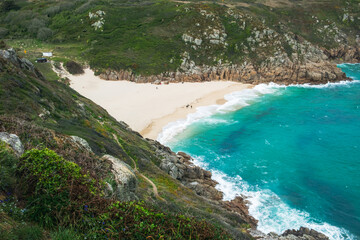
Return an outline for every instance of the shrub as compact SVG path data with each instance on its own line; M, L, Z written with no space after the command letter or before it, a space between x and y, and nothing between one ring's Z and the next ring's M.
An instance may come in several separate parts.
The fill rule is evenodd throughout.
M83 172L77 164L65 160L49 149L38 150L34 149L26 152L20 159L18 175L21 179L20 184L26 187L23 199L27 199L25 215L31 220L47 227L76 227L76 233L62 228L56 232L52 233L52 239L62 240L83 238L90 239L167 239L229 239L228 235L224 230L206 222L182 215L172 215L150 207L143 202L120 202L104 198L98 189L100 185Z
M5 221L10 219L11 225L12 226L3 228L0 224L0 240L39 240L44 239L43 229L36 225L23 224L19 224L10 218L5 216L7 219ZM0 217L1 217L5 217L3 216L0 213Z
M22 224L13 229L13 233L17 240L40 240L44 238L43 233L43 229L36 225L28 225Z
M8 45L3 41L1 39L0 44L0 49L8 49L9 47L10 46L6 46Z
M82 13L89 10L91 8L95 5L95 1L94 0L90 0L88 1L83 4L78 8L76 9L76 13Z
M7 191L8 191L14 188L16 181L15 175L17 162L18 161L13 152L4 142L0 141L0 190Z
M4 38L8 33L9 32L8 29L0 27L0 38Z
M1 3L0 4L0 11L5 12L7 12L13 10L18 10L19 8L20 7L16 5L14 0L5 0Z
M83 68L81 65L74 61L68 61L65 65L65 66L67 70L70 74L80 74L84 73Z
M70 229L66 229L60 228L58 231L51 233L51 239L54 240L77 240L81 238L74 232L74 231Z
M75 4L72 2L64 2L66 3L61 3L57 5L49 7L43 12L50 17L54 16L62 11L64 11L69 10L73 8Z
M36 18L34 18L34 20L33 18L27 28L29 32L34 34L38 33L39 29L44 28L45 26L45 22L43 20Z
M37 34L37 38L41 40L46 40L50 38L53 34L52 30L48 28L44 27L43 27L39 29Z
M51 17L52 16L54 16L61 11L60 8L60 6L58 5L54 6L52 6L48 8L44 11L45 14Z
M63 221L70 221L70 216L74 210L71 201L86 201L93 196L98 195L100 192L95 180L90 178L87 174L83 172L79 166L75 163L67 161L51 150L47 149L40 150L36 149L32 149L24 154L20 159L18 170L18 174L21 178L21 182L20 186L24 186L22 190L23 194L28 197L26 214L29 218L45 226L51 227L56 225Z

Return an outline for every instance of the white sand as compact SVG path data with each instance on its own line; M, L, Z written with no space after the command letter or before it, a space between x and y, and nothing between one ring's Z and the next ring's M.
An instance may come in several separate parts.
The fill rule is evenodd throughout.
M170 83L169 85L139 84L127 81L105 81L94 75L90 69L85 69L85 74L76 76L72 75L67 76L71 81L70 86L84 96L90 99L105 109L114 117L118 120L126 122L132 129L139 132L145 137L156 139L157 135L161 132L163 127L169 123L186 117L188 114L196 111L196 107L200 106L216 104L222 104L226 101L222 98L228 93L251 87L251 85L231 82L227 81L220 81L197 83ZM188 104L194 107L185 108Z

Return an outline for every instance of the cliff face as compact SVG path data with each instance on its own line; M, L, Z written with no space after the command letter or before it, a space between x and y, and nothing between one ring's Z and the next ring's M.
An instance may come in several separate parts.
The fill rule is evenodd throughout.
M204 4L194 5L187 4L187 11L199 15L193 26L184 26L182 37L183 51L180 55L179 65L175 71L167 71L160 74L147 76L130 69L115 70L110 68L101 72L100 77L105 80L127 80L137 82L157 82L162 81L175 82L225 80L236 81L254 84L272 82L283 84L307 83L318 84L348 79L335 65L342 62L355 63L360 62L360 39L355 30L347 33L339 26L347 21L352 23L359 20L357 14L353 16L352 20L345 19L339 23L329 18L319 19L313 11L308 9L302 9L304 16L297 16L308 22L307 31L311 32L310 36L293 26L293 22L302 20L287 18L289 22L284 22L280 18L276 24L267 22L266 18L262 19L260 15L253 15L248 9L242 9L215 7L210 7ZM313 13L310 20L304 17ZM176 60L169 59L169 64Z

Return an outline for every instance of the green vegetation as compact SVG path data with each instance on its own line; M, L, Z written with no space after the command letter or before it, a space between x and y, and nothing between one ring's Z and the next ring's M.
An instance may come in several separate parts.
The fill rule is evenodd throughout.
M74 230L70 229L60 228L58 231L51 233L51 239L56 240L78 240L82 239L80 237Z
M250 239L248 234L242 232L250 226L242 218L200 197L167 174L159 170L160 158L150 143L108 114L105 110L68 87L65 79L59 80L49 63L34 64L44 77L18 67L0 57L0 130L19 135L27 152L18 159L7 145L0 143L0 236L6 239L106 239L130 238L197 239ZM280 49L290 57L297 51L286 36L291 35L299 42L307 42L329 49L347 41L348 46L355 43L355 33L359 32L359 0L310 2L302 0L296 1L262 1L256 0L240 1L236 0L186 3L158 0L143 1L111 0L43 1L7 0L0 3L0 38L5 40L7 45L15 48L20 56L28 58L32 62L44 52L52 51L55 68L62 62L72 73L80 73L86 63L99 74L109 69L120 70L129 70L136 74L149 75L177 71L187 55L198 66L251 62L257 68L267 56L271 56ZM165 201L156 198L149 183L140 177L136 195L141 200L124 203L104 196L104 187L108 182L114 190L118 185L111 171L111 164L101 158L105 154L109 154L133 166L132 160L136 161L138 173L144 174L156 184L160 195ZM79 136L88 142L93 152L89 152L78 146L70 139L71 135ZM100 10L106 13L100 17L89 17L96 13ZM271 28L273 34L263 34ZM0 48L8 47L0 41ZM191 37L184 41L184 34ZM261 43L253 39L259 39L263 35Z
M82 66L74 61L68 61L65 63L65 67L69 73L74 74L80 74L84 73Z
M150 143L129 129L126 125L115 120L104 110L89 100L81 96L63 83L36 76L33 72L22 69L0 58L0 130L16 134L21 140L26 151L20 158L16 157L11 149L3 143L0 144L0 234L8 239L21 239L16 231L24 231L22 236L30 238L34 235L36 239L76 239L106 239L128 238L134 235L138 240L146 237L170 239L227 239L233 236L237 239L249 239L248 235L241 232L243 220L198 196L165 173L159 170L158 166L161 161ZM117 202L114 195L104 195L108 182L115 190L119 183L114 180L111 163L101 158L104 154L111 154L132 166L132 158L137 162L137 170L151 179L157 184L159 193L166 201L160 200L153 194L152 186L138 176L139 183L136 192L139 201L126 202ZM69 135L75 135L87 140L94 152L89 152L73 142ZM32 226L35 233L31 233L27 226ZM116 139L121 143L120 148Z
M100 1L83 0L73 1L41 1L31 2L19 0L15 2L19 8L12 8L0 16L0 37L7 39L8 44L27 51L33 60L42 51L52 51L55 56L54 60L64 62L71 60L89 64L98 74L108 69L121 70L129 70L137 74L150 75L176 71L181 65L184 52L188 52L196 65L216 65L219 61L240 64L246 61L256 62L274 53L276 46L271 45L276 39L268 39L267 47L250 46L247 39L254 35L254 31L263 29L262 25L269 27L282 36L286 33L292 33L318 46L328 48L337 47L340 43L355 44L355 35L360 31L358 13L360 11L359 0L342 1L338 0L309 2L304 0L284 2L276 1L241 1L233 0L208 2L183 4L171 1L155 0L144 2L106 0ZM220 29L225 29L227 45L225 46L210 43L202 34L210 29ZM183 41L182 37L185 33L202 38L202 45L195 48ZM105 12L100 28L94 27L99 18L90 18L90 14L95 14L100 10ZM291 47L284 39L280 39L288 55L291 53ZM232 15L227 13L231 6ZM245 18L237 18L240 14Z
M77 164L67 161L49 149L33 149L24 153L19 161L17 170L18 180L16 188L20 199L24 199L25 212L15 206L12 198L8 197L0 206L0 213L5 213L18 220L30 220L50 230L61 226L60 231L54 231L51 236L55 239L67 239L79 236L91 239L114 239L123 238L142 239L146 238L183 239L228 239L229 237L224 231L204 221L199 221L194 218L178 215L168 214L150 207L143 202L119 202L103 198L100 190L100 185L80 168ZM22 225L16 230L7 231L0 226L0 231L13 239L42 239L44 230L37 226ZM76 232L65 228L70 226L76 228ZM1 146L2 151L6 151L6 146ZM2 187L7 187L1 183Z
M13 152L4 142L0 141L0 191L10 190L14 188L16 181L15 174L17 162L17 158L15 157Z
M0 12L7 12L13 10L18 10L19 8L20 7L16 5L14 0L5 0L0 3Z
M52 70L52 66L51 63L47 62L45 63L34 63L34 64L45 77L47 80L51 81L55 81L59 80L59 76Z

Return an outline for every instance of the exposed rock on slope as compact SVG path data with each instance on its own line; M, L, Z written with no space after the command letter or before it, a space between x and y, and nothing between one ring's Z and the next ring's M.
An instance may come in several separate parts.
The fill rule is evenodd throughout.
M17 156L21 156L24 152L24 148L22 143L17 135L13 134L11 134L4 132L0 132L0 141L2 141L8 144L13 149Z
M274 233L270 233L266 235L260 233L255 231L253 232L253 236L257 238L257 239L266 240L329 240L329 238L323 234L316 231L312 229L302 227L298 230L286 230L283 234L279 235Z
M335 66L339 62L360 62L360 43L357 38L356 43L349 44L350 39L355 38L344 33L335 23L328 19L324 20L313 15L310 21L313 27L314 38L321 38L325 42L329 41L329 46L338 45L337 47L323 47L316 44L314 39L306 39L284 24L279 22L278 25L269 25L267 22L238 9L212 9L201 5L189 6L188 11L192 11L200 16L195 26L185 28L182 38L184 45L180 63L176 71L170 71L155 75L146 76L138 74L134 71L129 69L116 70L108 69L100 74L101 78L107 80L127 80L141 83L163 81L175 82L225 80L236 81L254 84L272 82L287 84L305 83L318 84L343 80L347 79L345 74Z
M136 196L135 192L137 187L138 182L134 171L130 166L119 159L114 157L110 155L105 155L102 158L103 160L107 160L111 162L112 167L112 173L117 184L116 189L111 192L113 192L112 194L116 196L116 198L122 201L129 201L138 199Z

